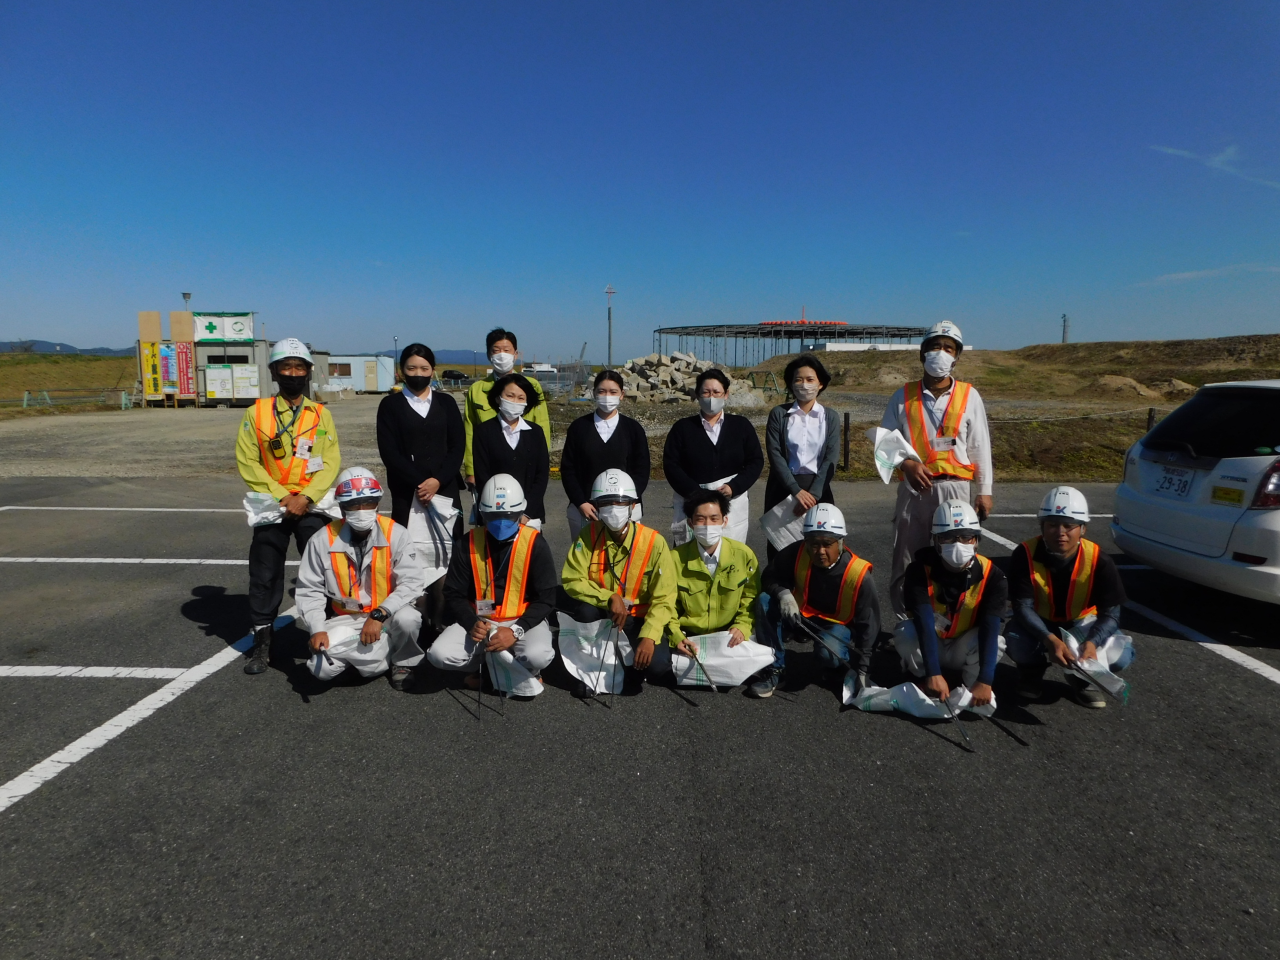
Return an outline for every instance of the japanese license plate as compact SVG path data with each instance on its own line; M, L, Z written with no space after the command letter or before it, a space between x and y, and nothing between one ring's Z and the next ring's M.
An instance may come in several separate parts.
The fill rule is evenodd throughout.
M1162 475L1158 477L1153 492L1157 495L1177 499L1187 499L1190 495L1196 471L1190 469L1167 466L1162 466Z

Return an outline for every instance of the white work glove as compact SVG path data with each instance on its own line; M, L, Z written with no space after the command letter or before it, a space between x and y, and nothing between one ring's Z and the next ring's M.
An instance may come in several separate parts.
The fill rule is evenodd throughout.
M792 593L788 591L782 594L778 602L780 615L783 621L789 624L797 624L801 619L801 612L797 601Z

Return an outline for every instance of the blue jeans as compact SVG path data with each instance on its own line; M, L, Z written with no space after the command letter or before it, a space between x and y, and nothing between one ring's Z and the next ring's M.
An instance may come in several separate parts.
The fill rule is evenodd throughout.
M843 666L825 645L815 640L802 630L791 631L783 622L775 604L769 594L763 592L759 595L760 623L767 625L760 633L761 640L767 641L774 650L775 658L770 669L780 671L784 670L786 653L785 642L789 633L795 639L813 643L818 661L823 667L832 668ZM857 655L851 648L851 632L846 625L833 623L824 619L806 617L805 621L810 628L823 635L844 659L855 662L851 654ZM868 665L860 664L864 669Z
M1012 660L1020 667L1046 668L1049 662L1045 649L1040 640L1025 635L1014 619L1005 629L1006 651ZM1109 669L1114 673L1118 673L1132 663L1136 651L1132 641L1128 637L1109 665ZM1068 624L1046 624L1052 629L1065 626L1078 639L1082 641L1097 618L1089 616ZM1099 644L1100 650L1110 638L1106 638L1103 644Z

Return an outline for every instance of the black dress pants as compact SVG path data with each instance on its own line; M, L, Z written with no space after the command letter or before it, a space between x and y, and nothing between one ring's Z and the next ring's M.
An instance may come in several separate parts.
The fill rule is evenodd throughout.
M249 596L253 627L272 624L278 615L284 592L285 564L290 538L294 539L300 556L310 537L327 525L330 519L325 515L309 513L299 517L286 515L280 523L255 527L249 555Z

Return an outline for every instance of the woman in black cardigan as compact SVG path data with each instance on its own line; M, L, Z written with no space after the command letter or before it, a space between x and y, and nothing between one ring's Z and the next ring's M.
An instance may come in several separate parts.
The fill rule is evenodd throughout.
M408 528L412 504L415 498L425 506L436 496L452 499L454 508L460 507L459 475L465 448L464 424L455 400L449 394L431 389L435 360L432 350L419 342L405 347L400 356L400 368L405 389L385 396L378 407L376 426L379 453L386 469L392 500L392 519ZM440 631L443 611L443 577L428 586L427 616L423 621ZM450 533L455 541L461 534L461 516L460 512Z
M730 512L722 535L745 543L749 529L749 490L758 480L764 466L764 456L754 427L746 417L723 412L729 389L729 378L719 369L711 369L700 374L695 385L701 413L677 420L666 437L663 460L665 477L674 491L672 533L678 543L687 541L689 534L682 503L706 484L728 480L715 488L731 499Z
M650 457L647 437L641 423L618 412L623 392L623 379L616 371L606 370L597 374L594 384L596 411L576 419L568 428L561 458L561 480L570 502L566 511L571 537L575 539L586 521L598 519L595 510L589 501L592 483L599 474L611 468L624 470L630 475L641 499L649 481ZM633 518L639 520L643 512L638 503L633 510Z
M549 450L541 426L524 420L524 415L539 403L540 395L528 380L520 374L512 373L499 378L488 393L489 403L499 415L479 424L475 429L473 437L473 466L477 493L481 493L489 479L498 474L509 474L521 484L527 505L524 517L540 530L545 520L544 500L549 478ZM511 446L510 438L515 440L515 447Z

